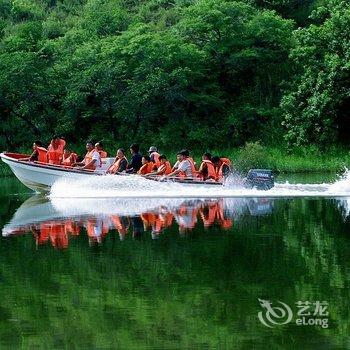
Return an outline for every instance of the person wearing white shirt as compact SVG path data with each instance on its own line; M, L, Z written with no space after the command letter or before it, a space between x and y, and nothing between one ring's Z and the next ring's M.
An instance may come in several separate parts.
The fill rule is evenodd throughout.
M82 162L73 163L73 166L79 167L82 170L97 170L101 168L102 164L101 157L99 153L95 150L94 145L91 141L87 141L86 148L87 152Z

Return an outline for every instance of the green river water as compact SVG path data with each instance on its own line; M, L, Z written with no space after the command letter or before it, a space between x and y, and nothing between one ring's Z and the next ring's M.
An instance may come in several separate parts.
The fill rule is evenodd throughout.
M70 215L60 214L50 202L41 197L35 197L14 178L2 178L0 214L2 233L0 245L0 348L49 349L311 349L344 349L350 347L349 287L350 281L350 235L349 198L249 198L205 200L195 199L162 203L144 211L139 202L131 216L117 211L103 215L81 209ZM261 305L262 300L270 302L270 308Z

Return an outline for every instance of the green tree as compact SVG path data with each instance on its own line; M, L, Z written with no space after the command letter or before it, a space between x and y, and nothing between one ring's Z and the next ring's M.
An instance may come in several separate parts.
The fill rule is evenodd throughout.
M289 87L283 98L281 105L285 113L285 119L284 124L287 130L286 138L289 142L299 145L310 143L315 143L321 145L326 145L339 141L348 142L349 126L349 119L348 108L350 104L349 81L350 77L349 70L350 38L348 28L350 24L350 5L346 2L337 0L329 3L327 7L323 7L314 12L313 17L321 24L314 24L309 27L295 31L294 36L296 43L290 55L296 66L296 71ZM324 19L325 15L329 16Z

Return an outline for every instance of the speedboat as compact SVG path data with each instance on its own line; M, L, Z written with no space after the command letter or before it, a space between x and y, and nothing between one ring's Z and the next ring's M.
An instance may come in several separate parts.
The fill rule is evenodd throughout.
M95 171L78 169L61 165L56 165L45 163L41 163L34 161L21 160L21 159L30 157L26 154L5 152L0 154L1 159L9 166L16 177L27 187L39 193L45 193L50 191L50 189L55 182L63 178L69 179L73 179L77 181L84 180L92 176L107 176L106 171L113 162L115 158L103 158L101 169ZM271 171L264 169L253 169L249 171L247 178L242 180L242 185L252 188L253 187L264 190L271 189L274 185L274 179ZM194 178L179 178L175 177L167 178L156 176L145 176L146 179L152 181L171 181L189 185L224 186L224 182L210 181L205 181ZM139 175L125 174L122 173L117 176L137 176Z

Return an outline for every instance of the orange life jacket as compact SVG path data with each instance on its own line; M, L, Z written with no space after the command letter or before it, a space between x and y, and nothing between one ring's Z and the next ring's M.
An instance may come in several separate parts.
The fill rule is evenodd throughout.
M159 160L160 154L157 152L155 151L151 153L150 156L152 160L153 158L153 162L156 167L157 167L158 169L161 164Z
M75 161L76 163L77 155L76 153L72 153L67 157L65 158L63 153L62 158L61 164L67 166L71 166Z
M215 168L216 177L216 181L222 181L223 177L223 166L226 165L230 168L231 168L231 161L227 158L220 158L221 164L219 167Z
M172 169L171 166L170 162L168 161L164 162L166 163L160 165L158 169L158 175L166 175L170 174Z
M62 139L60 139L59 144L59 146L57 146L63 150L61 151L63 151L66 144L66 141Z
M219 159L230 167L232 166L232 163L230 159L226 158L221 158Z
M139 170L138 173L140 175L144 175L148 174L152 172L154 167L154 163L153 162L149 162L143 165L142 166Z
M93 158L92 157L93 153L95 152L99 153L94 149L89 152L87 152L84 159L85 165L90 163L91 162ZM102 162L100 157L99 159L99 164L94 163L90 165L87 169L95 170L97 168L95 167L100 167Z
M198 174L196 169L195 168L194 162L192 158L190 157L188 157L184 160L188 160L191 168L192 177L195 178L196 178ZM186 178L187 176L185 172L181 172L177 175L182 178Z
M195 168L195 164L196 164L192 157L187 157L187 158L191 163L192 161L192 163Z
M202 168L203 164L206 164L207 168L207 174L205 178L203 177L204 180L210 179L214 179L215 180L217 176L216 171L215 173L215 168L213 164L210 160L203 160L201 165L200 168Z
M110 167L109 172L112 174L114 174L118 172L119 167L122 160L125 159L127 161L126 157L125 156L121 158L116 159L118 160Z
M66 143L64 140L60 139L59 143L56 149L53 148L52 144L49 145L47 150L48 158L50 164L54 164L58 165L62 162L61 161L63 154L64 147Z
M103 150L98 150L100 151L97 151L100 155L101 158L106 158L107 156L107 152Z
M47 151L44 147L36 147L36 149L38 153L38 161L43 163L47 163L48 162Z
M190 162L191 166L191 170L193 177L196 177L197 175L197 171L195 167L195 163L193 159L194 158L189 157L187 158Z

